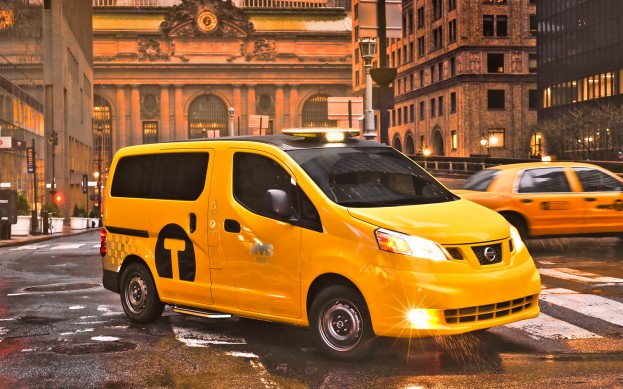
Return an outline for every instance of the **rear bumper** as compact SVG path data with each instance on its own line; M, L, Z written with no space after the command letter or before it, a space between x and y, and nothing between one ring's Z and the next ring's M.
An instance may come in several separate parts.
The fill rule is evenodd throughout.
M119 292L118 274L119 273L104 269L103 272L102 283L103 281L103 287L108 290L112 291L116 293L120 293Z

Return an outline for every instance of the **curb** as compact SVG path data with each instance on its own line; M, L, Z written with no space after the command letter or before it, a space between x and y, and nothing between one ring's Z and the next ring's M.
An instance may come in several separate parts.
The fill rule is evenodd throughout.
M55 239L63 237L86 234L92 232L102 230L98 227L83 230L64 232L59 234L39 235L30 235L23 237L17 238L13 238L10 240L0 240L0 248L9 247L13 247L28 244L36 243Z

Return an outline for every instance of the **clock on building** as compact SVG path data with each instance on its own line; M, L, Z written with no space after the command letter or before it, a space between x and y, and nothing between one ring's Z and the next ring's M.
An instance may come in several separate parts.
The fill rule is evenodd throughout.
M198 15L197 20L197 27L203 32L208 32L213 31L217 27L218 23L218 19L217 15L213 12L208 10L204 10Z

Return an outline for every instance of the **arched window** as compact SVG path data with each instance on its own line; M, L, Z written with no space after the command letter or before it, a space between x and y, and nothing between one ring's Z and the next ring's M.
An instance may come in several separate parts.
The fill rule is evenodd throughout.
M99 172L99 165L101 157L101 167L104 181L112 159L112 118L110 105L101 95L94 95L92 128L93 138L93 172Z
M415 154L415 146L414 139L411 133L407 133L405 137L404 148L405 148L404 153L407 155L411 156Z
M188 115L189 119L188 138L191 139L226 136L228 134L227 125L227 106L221 99L213 95L202 95L195 99L190 105Z
M337 120L328 120L328 97L324 95L316 95L310 99L304 104L302 112L302 127L333 127L337 126Z
M395 134L392 143L392 147L396 149L397 150L402 152L402 146L399 134Z

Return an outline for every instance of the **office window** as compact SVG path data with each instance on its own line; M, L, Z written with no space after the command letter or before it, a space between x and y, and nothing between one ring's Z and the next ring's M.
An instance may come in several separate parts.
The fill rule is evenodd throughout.
M408 54L407 47L405 44L403 47L403 64L407 62L408 60Z
M434 98L430 99L430 106L429 104L430 112L430 117L432 118L436 116L436 100L437 99Z
M506 15L498 15L497 17L496 15L496 20L497 36L500 37L507 36L507 32L508 18Z
M443 45L443 35L442 28L441 26L439 27L434 29L433 32L433 50L438 49L442 47Z
M419 104L419 118L420 120L424 120L425 118L425 102L423 101L422 100Z
M406 124L408 123L408 111L406 105L403 110L403 123Z
M411 74L409 76L409 89L412 90L413 90L415 85L414 84L414 76L415 75Z
M503 110L505 107L505 90L487 90L488 99L487 106L489 110Z
M532 73L536 73L537 71L537 55L535 54L529 54L529 72Z
M424 7L421 7L417 9L417 28L423 28L424 26L424 15L425 17L424 11Z
M420 149L423 151L427 146L425 142L425 137L426 136L422 135L420 137Z
M493 128L488 130L488 133L489 147L494 148L492 147L497 147L501 148L505 147L505 129L503 128Z
M392 126L396 126L396 110L392 110Z
M528 108L531 109L536 109L538 108L537 103L537 90L535 89L533 89L528 91L529 95L528 104Z
M355 84L358 85L361 83L360 77L360 73L359 70L356 70L355 73Z
M442 17L443 5L443 1L441 0L432 0L433 16L433 20L437 20L441 18Z
M402 51L399 47L399 49L397 49L396 58L396 66L400 66L401 65L402 55Z
M408 59L411 63L414 59L414 46L413 42L409 42L408 57Z
M456 36L457 32L456 27L456 19L454 19L450 21L448 25L448 41L449 43L457 41L456 40Z
M418 56L420 57L424 56L425 52L425 40L424 36L418 38Z
M397 125L401 125L402 123L402 108L398 108L397 111L397 115L396 113L397 119Z
M537 19L536 14L530 14L529 17L529 25L530 35L532 36L536 36L537 34Z
M402 81L403 80L399 79L396 84L396 93L397 95L401 94L402 90Z
M420 70L419 73L419 81L420 87L424 87L424 70Z
M452 92L450 95L450 113L456 113L457 107L457 101L456 92Z
M402 16L402 33L403 37L405 37L407 33L408 29L408 25L407 16L408 15L404 14Z
M443 80L443 64L441 61L438 65L438 80L441 81Z
M450 59L450 76L452 77L456 76L456 59L457 58L453 57L451 58Z
M456 0L448 0L448 11L450 11L456 9Z
M443 96L439 96L438 101L438 114L439 116L443 116L444 114L444 108L445 110L444 103L444 98Z
M487 56L487 73L504 73L504 54L500 54L489 53Z
M483 36L494 36L494 16L492 15L483 15Z
M435 74L436 72L435 65L434 65L430 67L430 82L431 84L435 82Z
M413 14L413 10L409 10L408 15L409 30L409 34L413 34L414 30L414 23Z
M409 120L412 124L415 120L415 108L414 104L411 104L409 107Z
M451 133L451 146L452 150L457 150L458 148L458 137L457 132L456 130L452 130Z

